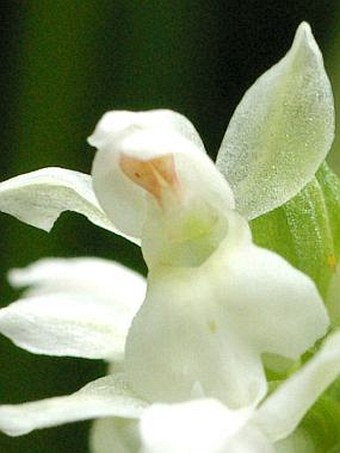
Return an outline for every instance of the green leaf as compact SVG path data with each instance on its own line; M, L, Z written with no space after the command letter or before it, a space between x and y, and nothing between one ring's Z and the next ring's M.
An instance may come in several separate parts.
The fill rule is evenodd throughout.
M330 280L335 271L337 260L340 255L340 180L329 168L325 162L310 183L296 196L280 207L252 221L251 226L255 242L259 245L270 249L278 253L299 269L310 276L315 282L322 296L326 296Z
M330 169L325 162L321 167L316 176L319 183L323 191L324 197L326 203L329 221L331 228L334 245L335 253L336 257L338 258L340 254L340 180L336 174Z
M340 450L340 408L339 403L335 401L327 396L323 396L316 402L304 418L300 426L304 431L308 433L312 440L315 449L315 453L338 453Z

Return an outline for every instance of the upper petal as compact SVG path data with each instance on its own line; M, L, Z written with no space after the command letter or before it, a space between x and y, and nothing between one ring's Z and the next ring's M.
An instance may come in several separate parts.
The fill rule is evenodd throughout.
M0 184L0 210L16 217L24 222L49 232L58 218L64 211L74 211L84 215L96 225L118 234L122 234L110 221L100 207L93 191L91 176L71 170L50 167L14 177Z
M311 179L329 151L334 135L334 107L331 87L324 68L322 56L307 23L302 23L298 29L292 47L283 59L262 75L246 93L236 109L228 127L217 158L217 166L227 179L233 189L238 210L248 218L254 218L281 205L299 192Z
M83 259L46 259L34 264L23 270L12 271L12 280L18 285L33 285L25 294L26 297L0 310L0 331L21 347L35 353L62 356L70 356L107 359L107 360L122 359L128 330L133 317L144 299L146 284L143 278L134 272L118 264L98 259L83 258Z
M164 110L154 110L138 112L126 111L112 111L105 113L96 126L95 130L88 140L91 145L97 148L102 148L111 147L118 137L122 135L128 135L132 132L138 130L142 131L149 128L163 130L168 130L179 135L193 143L204 152L204 145L197 131L189 120L185 116L170 110L162 109Z
M158 160L161 167L163 160L172 161L172 181L177 181L181 192L187 197L194 193L198 197L204 197L222 209L234 206L233 196L228 184L217 170L205 152L203 145L195 129L185 117L170 111L159 110L147 112L109 112L100 120L94 133L89 142L98 148L92 169L94 188L99 201L107 214L126 234L140 238L147 214L147 206L154 201L152 195L157 195L159 188L151 188L150 184L161 183L160 178L164 177L163 170L147 163ZM137 167L143 169L140 173Z
M11 436L17 436L29 433L33 430L55 426L66 423L100 417L115 417L138 418L147 404L135 396L129 388L123 375L113 375L98 379L88 384L78 391L68 396L57 397L34 402L15 405L6 405L0 406L0 430Z

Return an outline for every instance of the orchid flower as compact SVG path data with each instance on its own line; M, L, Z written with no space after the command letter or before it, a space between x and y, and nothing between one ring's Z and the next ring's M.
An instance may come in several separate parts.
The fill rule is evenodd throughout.
M125 234L141 241L143 254L149 268L147 296L129 331L126 352L126 367L130 382L139 395L152 401L178 401L201 395L218 398L232 408L259 401L267 391L261 356L265 351L295 360L326 332L328 320L321 301L311 282L276 255L253 245L247 222L235 211L234 206L248 218L274 208L289 197L282 187L291 189L296 183L296 168L307 177L300 189L315 172L313 154L320 158L320 149L327 153L333 134L332 112L332 97L329 82L321 65L320 54L307 25L303 24L298 31L292 48L285 58L255 83L237 109L223 140L218 160L225 173L225 179L208 158L201 140L191 123L181 115L169 111L131 112L108 112L99 122L89 142L98 149L92 169L94 189L100 204L114 224ZM277 125L269 132L257 127L270 115L275 118L279 113L286 133L284 144L282 138L284 134ZM307 122L302 129L297 113L308 105L309 112ZM318 143L305 131L312 118L317 131ZM288 110L273 107L274 92ZM254 99L264 98L264 89L271 100L254 105ZM276 178L281 178L278 168L285 169L283 184ZM246 136L241 125L253 126ZM301 95L304 88L308 93L308 103ZM274 137L281 142L273 150ZM256 210L252 199L257 190ZM231 160L231 167L222 162ZM243 178L245 166L249 170ZM308 158L302 156L307 149Z
M215 398L232 410L256 406L268 392L261 356L267 352L295 360L326 333L329 323L327 312L312 280L274 253L254 245L247 221L279 206L300 191L310 180L328 152L334 133L334 112L331 88L323 66L322 57L308 25L303 22L298 30L292 47L285 57L255 82L236 109L219 151L216 167L208 157L200 137L191 123L180 114L165 110L145 112L108 112L99 122L89 142L98 149L93 165L92 177L68 170L47 168L11 179L0 184L0 209L47 231L64 210L73 210L84 215L92 222L141 244L143 254L149 269L146 299L141 305L140 291L136 295L136 303L123 310L126 286L136 287L135 276L118 277L111 290L113 306L108 305L107 290L96 315L95 299L90 298L79 276L73 275L56 293L54 284L39 285L46 265L38 271L37 290L0 312L0 330L20 346L37 353L91 357L124 361L125 375L111 376L95 381L71 396L0 409L0 428L13 435L23 434L33 429L86 418L114 416L139 417L147 402L178 402L195 398ZM106 284L96 281L101 267L92 263L97 296ZM63 310L51 308L53 301L64 300ZM26 284L35 283L29 269ZM117 307L114 302L116 292L120 294ZM60 282L64 281L62 264ZM118 269L112 269L112 279Z

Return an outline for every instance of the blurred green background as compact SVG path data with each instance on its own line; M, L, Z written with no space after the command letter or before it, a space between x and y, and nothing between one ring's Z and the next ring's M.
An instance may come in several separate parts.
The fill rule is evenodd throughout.
M335 89L335 97L340 96L340 26L340 1L311 0L277 1L255 0L166 0L160 1L106 0L31 0L21 1L10 0L2 2L0 38L1 58L1 179L47 166L59 166L89 173L94 152L85 142L102 113L110 109L130 109L171 108L187 115L199 130L210 153L214 158L230 117L243 93L260 74L283 56L290 46L295 30L301 20L309 21L325 57L326 66ZM6 283L6 273L9 268L23 266L44 256L99 256L117 260L141 272L146 272L139 249L124 240L94 226L77 214L65 213L50 234L37 230L3 214L0 218L1 280L1 304L5 305L16 296ZM101 362L77 359L35 356L17 348L1 336L0 401L14 403L70 393L105 372L105 366ZM88 423L78 423L64 427L37 432L21 438L10 438L0 435L0 452L65 453L87 452ZM337 165L336 152L332 161Z

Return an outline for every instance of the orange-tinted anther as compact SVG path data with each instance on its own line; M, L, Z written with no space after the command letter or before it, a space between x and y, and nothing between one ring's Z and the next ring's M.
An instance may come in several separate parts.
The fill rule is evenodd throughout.
M121 155L119 162L121 170L129 179L146 190L155 197L160 204L162 204L162 196L164 189L169 189L176 193L178 187L178 183L175 166L174 158L172 154L168 154L160 157L147 160L141 160L131 156Z

